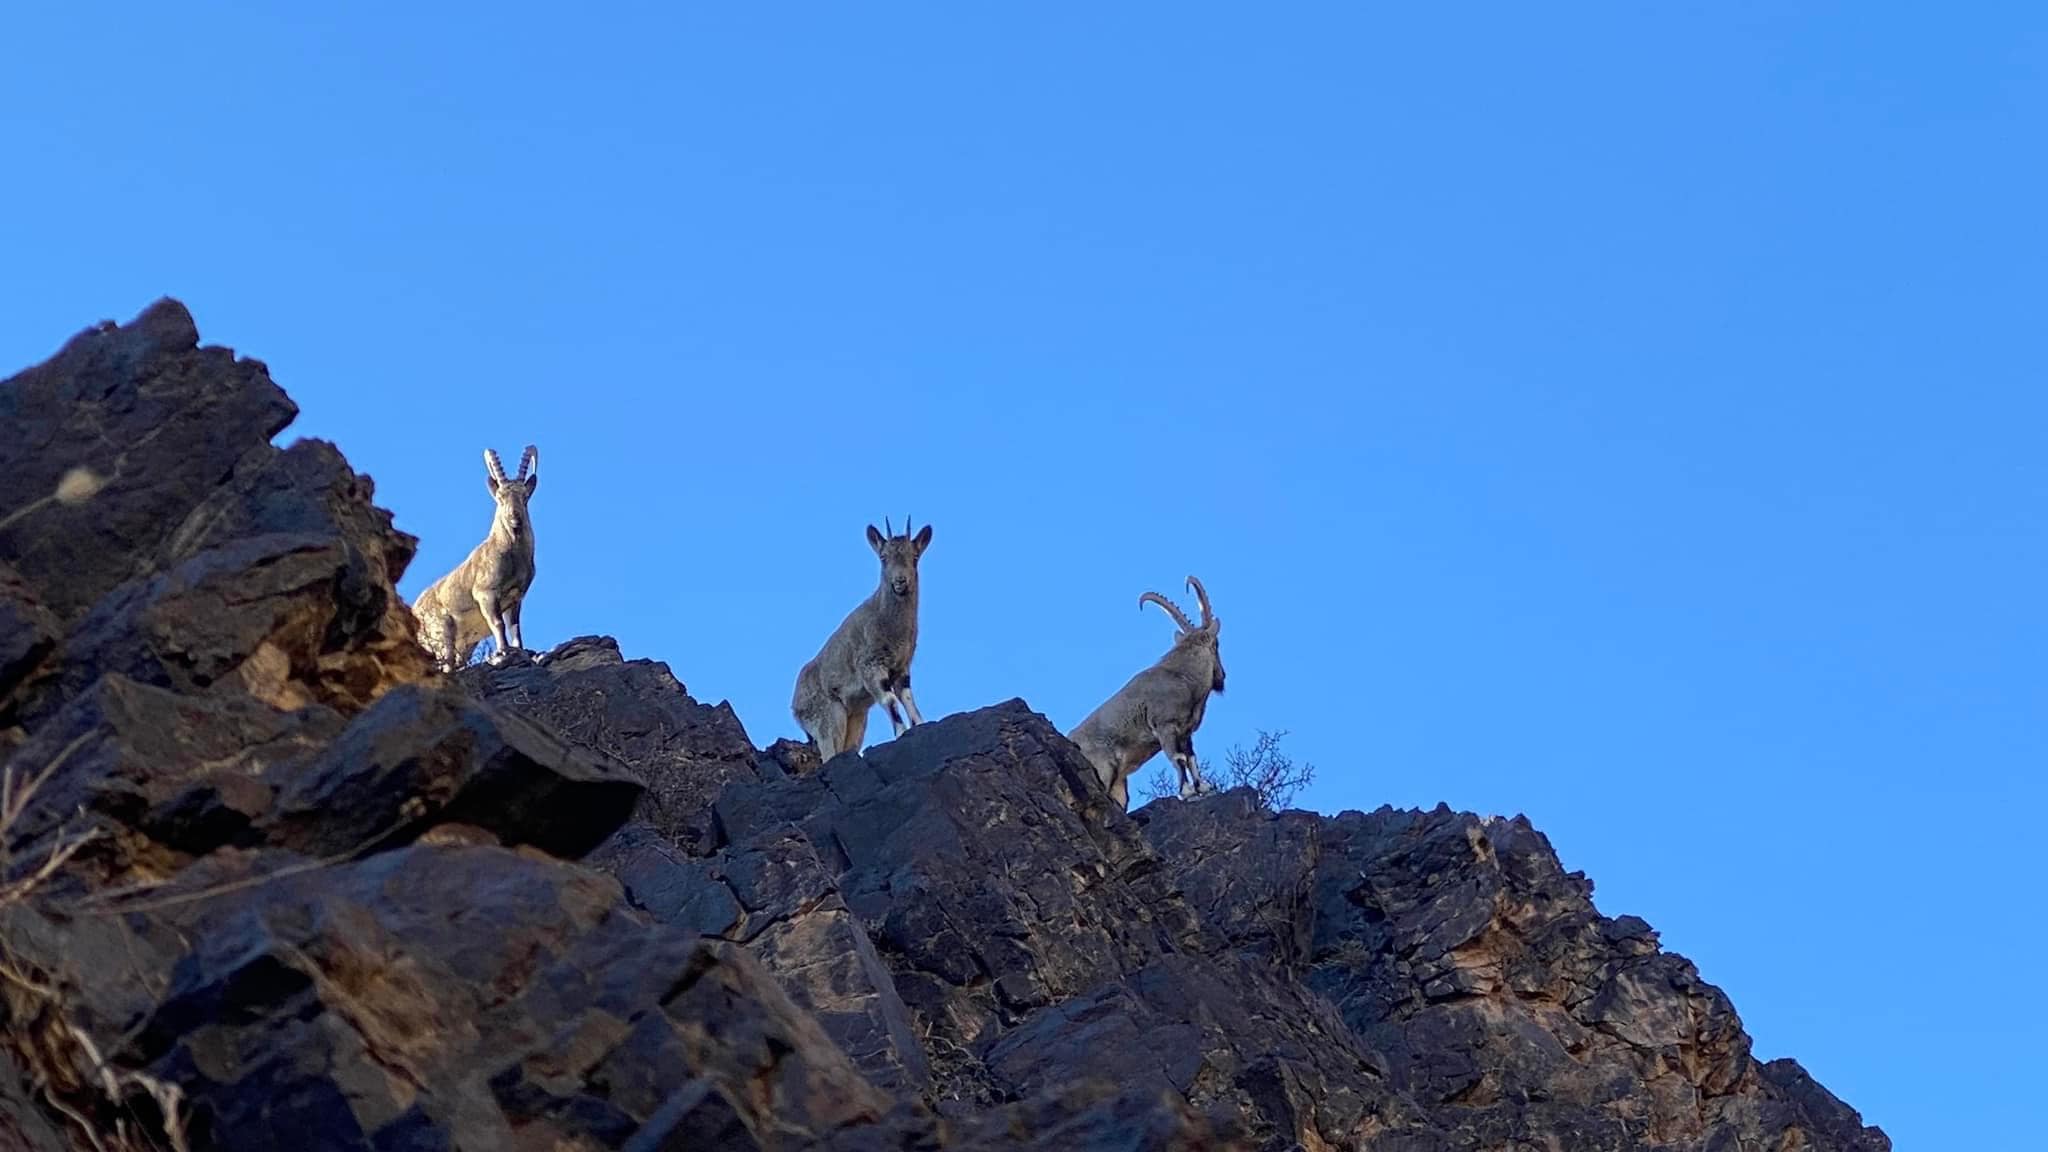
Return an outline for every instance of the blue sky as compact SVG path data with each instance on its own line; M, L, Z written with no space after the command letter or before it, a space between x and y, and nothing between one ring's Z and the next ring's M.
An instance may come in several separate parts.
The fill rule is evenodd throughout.
M794 672L877 576L863 526L908 512L931 524L917 683L929 718L1020 695L1066 727L1167 646L1170 626L1135 597L1202 575L1217 603L1230 679L1198 741L1210 755L1266 726L1321 769L1310 806L1435 805L1529 815L1597 885L1603 911L1641 914L1733 996L1762 1056L1793 1055L1907 1148L2001 1146L2037 1115L2041 1006L2025 990L2043 939L2036 842L2048 754L2048 392L2043 392L2045 15L2027 5L1728 4L1493 6L1456 18L1355 4L1264 12L1204 5L1039 6L1011 15L890 6L766 15L507 4L13 6L0 24L0 375L44 357L78 329L172 293L192 306L205 337L266 361L305 413L291 433L334 438L423 545L408 595L462 557L488 524L479 449L542 447L530 645L603 631L738 710L758 743L798 732L786 709Z

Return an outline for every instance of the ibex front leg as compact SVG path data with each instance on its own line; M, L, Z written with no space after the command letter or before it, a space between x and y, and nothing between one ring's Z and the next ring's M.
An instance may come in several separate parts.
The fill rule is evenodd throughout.
M906 671L895 681L895 694L904 707L909 725L914 726L925 723L912 694L910 672Z
M899 693L899 681L886 667L877 666L867 669L865 677L869 692L879 704L883 705L891 723L894 736L900 737L907 729L904 714L909 708Z
M489 660L494 666L502 664L506 658L511 646L507 633L499 595L493 591L479 590L473 595L491 633L496 648Z
M1171 724L1156 724L1153 735L1159 740L1161 750L1175 766L1179 779L1179 795L1182 800L1191 799L1215 790L1202 775L1192 742L1192 733L1183 727Z
M523 597L505 609L505 630L513 650L524 651L522 621Z
M1218 787L1206 777L1202 769L1199 759L1194 750L1190 738L1182 755L1184 772L1192 783L1194 795L1198 797L1219 792Z

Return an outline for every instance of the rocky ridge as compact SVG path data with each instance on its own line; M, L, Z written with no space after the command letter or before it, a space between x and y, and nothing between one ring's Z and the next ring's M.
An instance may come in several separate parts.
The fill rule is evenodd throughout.
M271 445L296 412L262 364L202 345L185 308L162 300L131 323L82 332L51 360L0 384L0 754L10 778L0 893L0 1148L641 1149L1749 1149L1879 1152L1890 1142L1788 1060L1757 1062L1731 1003L1636 917L1606 918L1529 823L1450 812L1266 813L1249 792L1117 811L1069 742L1019 700L943 719L821 767L787 742L757 750L729 707L699 704L664 664L627 659L603 636L570 640L537 664L432 675L394 588L415 548L331 444Z

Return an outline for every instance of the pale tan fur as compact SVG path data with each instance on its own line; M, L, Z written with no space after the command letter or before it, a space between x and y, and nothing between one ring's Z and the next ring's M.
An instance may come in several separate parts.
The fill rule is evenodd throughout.
M524 647L521 620L522 602L535 577L535 540L527 504L537 485L537 449L529 444L523 455L518 476L508 479L494 451L484 451L488 487L496 504L489 534L459 566L423 591L412 606L419 625L418 639L446 673L459 668L487 635L496 645L490 660L499 664Z
M822 764L842 752L861 749L871 708L879 701L887 710L895 736L924 721L911 692L910 669L918 637L918 562L933 536L929 525L913 537L907 521L904 535L885 534L869 524L866 537L883 565L878 589L848 614L815 657L799 670L792 701L792 713L817 748Z
M1216 790L1202 775L1191 738L1203 721L1209 696L1224 689L1225 676L1217 644L1221 621L1213 615L1205 590L1192 575L1187 580L1199 599L1203 622L1195 626L1172 601L1154 591L1142 594L1138 604L1156 603L1172 616L1178 628L1173 646L1158 662L1137 674L1068 734L1096 770L1105 789L1119 806L1128 807L1128 779L1155 754L1164 750L1180 777L1180 796L1188 798Z

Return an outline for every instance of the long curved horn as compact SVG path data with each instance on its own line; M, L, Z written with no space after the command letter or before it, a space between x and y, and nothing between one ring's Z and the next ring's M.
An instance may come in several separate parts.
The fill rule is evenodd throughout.
M492 479L500 483L506 482L506 476L500 460L496 452L492 449L487 448L483 452L485 466L488 474Z
M537 474L538 455L537 446L530 444L525 447L520 463L518 474L514 479L523 480L531 474Z
M1191 575L1187 579L1187 584L1197 597L1202 617L1202 625L1205 629L1213 622L1215 618L1205 590L1199 579Z
M1141 609L1145 603L1150 602L1160 605L1174 620L1181 631L1193 631L1194 627L1180 608L1161 594L1148 591L1140 595L1138 604Z

